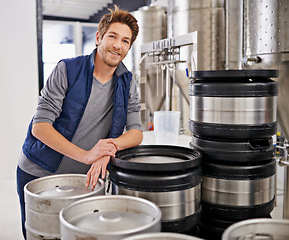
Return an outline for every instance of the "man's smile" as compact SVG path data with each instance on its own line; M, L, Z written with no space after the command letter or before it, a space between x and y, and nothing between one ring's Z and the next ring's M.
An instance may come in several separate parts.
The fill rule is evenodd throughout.
M114 55L119 56L122 54L115 52L111 50L107 50Z

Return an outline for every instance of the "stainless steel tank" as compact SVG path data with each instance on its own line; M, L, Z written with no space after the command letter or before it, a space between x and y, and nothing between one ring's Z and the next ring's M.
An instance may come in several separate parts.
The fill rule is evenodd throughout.
M189 128L187 119L189 119L189 82L185 72L187 67L189 71L202 70L221 70L225 69L226 52L225 39L226 41L225 16L225 1L223 0L175 0L169 0L168 14L168 37L176 37L191 32L198 31L198 44L197 48L198 54L198 59L193 59L191 55L195 46L180 47L180 59L188 61L185 63L178 63L176 66L176 80L183 94L182 109L183 126L185 133L189 134Z
M133 16L137 19L139 27L139 33L137 38L128 54L125 59L124 62L127 66L132 72L137 79L140 87L140 92L142 107L142 112L141 110L143 126L146 126L146 122L150 120L149 112L153 112L158 110L161 104L162 98L161 93L157 93L157 71L156 67L148 67L146 70L143 63L142 70L145 73L141 79L140 77L141 49L141 45L150 42L157 40L163 39L167 37L167 20L166 9L167 8L153 5L145 6L140 8L136 11L131 12ZM148 65L152 60L148 58L142 63L146 62Z
M224 69L225 61L225 0L193 0L195 1L187 0L170 0L168 10L168 37L172 37L181 35L195 31L199 31L200 35L198 36L200 41L198 45L198 49L202 54L200 61L201 62L198 69L192 69L195 70L217 70ZM191 53L187 48L183 50L184 55L183 55L190 63ZM189 54L185 57L185 53Z
M103 240L119 240L135 234L156 232L160 232L161 228L161 212L158 206L151 202L142 198L127 196L99 196L96 197L80 200L64 208L59 214L61 226L61 239L64 240L80 239Z
M27 232L27 240L54 239L60 239L60 228L59 213L61 209L75 201L86 198L105 194L104 181L99 179L94 191L93 189L85 187L86 179L86 175L80 174L62 174L58 175L54 175L33 180L26 184L24 189L26 208L26 220L25 225Z
M277 104L277 120L287 141L289 140L289 93L289 40L288 42L289 30L288 16L289 10L289 1L285 0L266 0L260 1L248 0L244 0L244 53L244 68L271 68L279 70L279 77L275 79L279 85L279 92ZM289 219L289 169L285 165L284 174L284 188L283 211L283 217Z
M266 69L270 68L279 70L279 77L275 79L278 81L280 90L278 98L277 109L277 118L286 138L289 139L289 103L289 96L288 92L289 88L289 43L288 39L289 35L289 23L288 19L289 9L289 1L285 0L265 0L261 1L249 0L244 0L244 17L244 65L245 68L255 68Z
M127 57L131 58L127 64L132 64L132 72L137 73L141 58L141 46L142 44L162 39L167 37L167 20L166 9L167 8L153 5L148 5L150 6L145 6L140 8L136 11L130 13L137 19L139 27L139 33L134 43L131 48L130 52Z

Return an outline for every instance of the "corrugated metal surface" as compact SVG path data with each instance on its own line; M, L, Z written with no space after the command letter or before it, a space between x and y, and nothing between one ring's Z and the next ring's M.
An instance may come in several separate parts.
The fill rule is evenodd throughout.
M43 7L43 15L59 17L73 18L84 19L88 19L92 16L105 8L114 1L112 0L44 0L42 1Z

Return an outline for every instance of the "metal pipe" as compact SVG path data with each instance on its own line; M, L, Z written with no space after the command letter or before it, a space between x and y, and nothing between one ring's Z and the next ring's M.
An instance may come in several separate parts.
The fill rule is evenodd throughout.
M284 152L284 156L282 157L276 158L277 163L281 166L285 167L284 170L284 186L283 193L284 191L283 198L283 218L285 219L289 219L289 179L288 169L289 165L288 156L288 144L285 144L285 146L279 146L277 145L276 147L283 150Z
M165 92L166 96L166 100L165 109L166 111L170 111L170 71L169 66L170 65L166 64L166 94Z
M37 0L36 3L36 9L37 29L37 44L38 62L38 76L39 92L39 96L44 84L44 75L43 56L43 52L42 48L43 44L43 35L42 37L43 29L43 13L42 15L43 9L42 4L42 0Z
M288 161L288 151L286 146L284 153L284 158L283 165L285 161L286 162L284 172L284 188L283 205L283 218L285 219L289 219L289 207L288 209L289 203L289 183L288 185L289 180L288 167L289 165L287 159Z
M240 69L241 67L242 53L242 46L243 24L243 0L227 0L226 3L226 52L225 50L226 56L226 69Z

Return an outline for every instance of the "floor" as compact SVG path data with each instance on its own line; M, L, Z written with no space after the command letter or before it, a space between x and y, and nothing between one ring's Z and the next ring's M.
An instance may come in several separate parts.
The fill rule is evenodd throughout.
M0 240L23 240L21 229L20 213L20 209L18 200L18 196L16 190L16 183L15 179L11 179L13 180L8 180L0 182L0 188L2 195L0 199L1 212L0 217ZM277 182L276 201L276 205L275 209L271 213L272 218L282 218L283 214L283 174L284 168L277 166ZM179 145L183 145L186 144L188 139L184 136L180 136L179 141ZM142 144L151 144L150 135L145 138L149 139Z
M0 240L23 240L21 227L20 206L18 201L18 197L16 187L16 180L15 179L11 180L7 180L0 182L1 197L0 200L1 211L0 218Z

